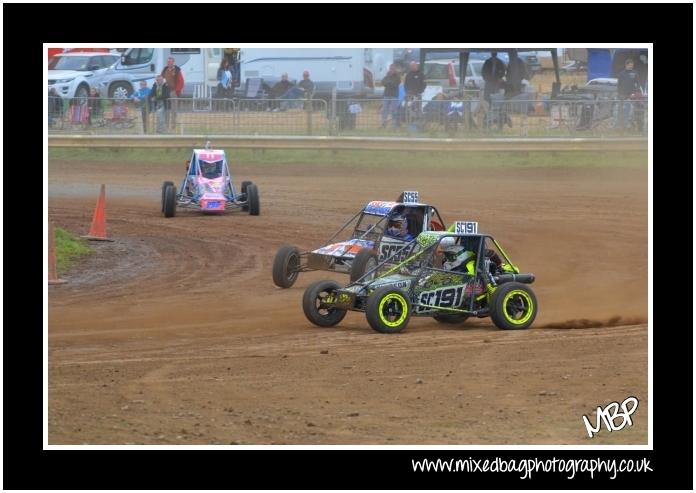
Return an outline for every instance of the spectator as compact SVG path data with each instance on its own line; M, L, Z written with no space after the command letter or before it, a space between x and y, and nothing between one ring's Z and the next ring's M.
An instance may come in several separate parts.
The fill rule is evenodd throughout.
M217 82L218 80L216 98L221 99L228 98L232 87L233 77L229 62L227 58L223 58L217 72Z
M307 99L311 99L313 97L315 90L315 85L313 81L311 81L309 71L305 70L303 73L303 80L299 82L297 87L303 90L304 97Z
M274 85L270 90L269 96L273 99L278 99L282 96L288 92L288 91L293 85L288 79L288 74L284 72L281 76L281 80ZM274 111L277 111L277 105L274 109ZM268 111L269 111L274 108L269 108Z
M409 71L406 75L405 81L404 83L407 95L419 100L426 87L424 75L420 70L418 62L411 62L409 66Z
M622 129L626 127L626 122L630 122L632 114L632 102L629 100L634 93L642 93L638 78L638 74L634 69L634 62L631 58L625 60L625 69L619 73L617 81L617 97L619 101L618 105L617 118L615 128Z
M382 128L386 128L387 122L390 115L395 129L398 125L398 119L397 114L399 103L399 86L401 82L401 78L394 64L390 64L388 73L382 80L382 84L384 88L384 95L382 111Z
M303 80L299 82L296 86L291 86L285 93L281 95L279 99L288 100L295 100L303 98L310 100L314 93L315 85L313 81L311 81L309 72L306 69L303 73ZM280 103L280 111L285 111L295 103L291 101L284 101Z
M139 89L132 94L131 98L135 104L135 105L140 107L141 111L142 120L143 126L143 133L147 134L147 125L148 115L150 111L150 101L149 96L151 89L147 87L147 83L145 80L141 80L139 84Z
M162 70L161 75L165 80L170 92L174 93L176 97L169 101L169 110L165 112L165 122L168 127L175 129L176 125L177 106L178 106L177 98L181 96L184 86L184 79L180 67L174 63L174 58L170 56L167 61L167 66Z
M411 125L412 129L415 129L415 124L413 120L418 120L422 112L422 95L426 87L424 75L419 68L419 64L415 62L411 62L409 66L409 71L406 75L404 83L405 91L406 89L407 101L411 104L409 108L412 120Z
M491 51L491 57L484 62L481 72L482 77L484 80L484 98L490 105L491 101L490 94L498 92L503 85L503 79L506 69L505 65L501 60L497 58L497 51Z
M158 75L149 95L150 107L155 114L157 126L157 132L162 133L166 130L167 116L170 109L170 89L162 75Z
M63 116L63 102L61 97L56 92L55 88L50 88L48 95L49 99L48 104L48 119L49 127L55 125L57 120L60 120Z
M529 76L524 62L517 54L517 50L510 50L509 55L509 61L505 77L506 81L505 88L505 94L506 98L516 96L522 93L523 85L523 80L528 80Z
M99 93L95 87L91 87L90 92L87 103L89 111L88 116L88 122L89 126L91 126L98 121L103 120L103 108L101 99Z

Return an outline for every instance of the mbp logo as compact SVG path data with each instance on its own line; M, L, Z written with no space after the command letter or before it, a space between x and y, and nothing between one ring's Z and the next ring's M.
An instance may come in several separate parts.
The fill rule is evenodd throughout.
M596 411L596 424L593 428L589 420L584 414L582 418L590 439L595 434L599 432L603 422L607 430L611 431L618 431L622 429L626 426L632 426L632 422L631 415L636 411L639 402L637 398L630 396L624 400L620 405L618 402L612 402L603 409L599 406ZM616 424L616 418L621 418L620 426Z

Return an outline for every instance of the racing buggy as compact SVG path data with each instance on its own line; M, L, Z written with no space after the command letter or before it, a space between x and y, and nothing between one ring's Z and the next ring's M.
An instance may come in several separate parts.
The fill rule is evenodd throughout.
M384 333L396 333L404 330L412 316L429 316L442 323L458 324L470 317L490 317L497 328L511 330L528 328L536 317L538 306L535 295L529 286L535 280L532 273L521 273L492 236L478 233L478 222L456 222L449 230L423 232L414 240L392 255L402 260L395 262L393 258L387 258L345 288L330 280L317 281L307 288L303 297L303 311L310 322L321 327L330 327L339 323L345 316L348 310L365 312L368 323L374 330Z
M174 217L177 207L199 210L205 213L212 213L223 212L228 209L239 208L253 215L259 215L260 211L259 191L257 185L249 181L242 182L239 194L235 188L224 150L210 149L207 144L205 149L194 149L190 161L186 162L186 174L178 192L176 186L170 181L165 181L162 187L161 210L165 217Z
M297 247L289 245L282 246L276 253L273 266L273 280L276 286L289 289L296 281L300 272L323 270L350 274L351 281L358 280L365 271L373 269L379 262L388 258L393 262L399 258L394 253L400 250L423 231L444 230L444 222L435 207L419 202L419 193L414 191L406 191L399 195L397 201L372 201L359 211L319 248L312 251L300 252ZM400 235L395 235L390 225L396 217L403 221L404 229ZM348 231L353 231L347 239ZM343 241L337 241L343 235Z

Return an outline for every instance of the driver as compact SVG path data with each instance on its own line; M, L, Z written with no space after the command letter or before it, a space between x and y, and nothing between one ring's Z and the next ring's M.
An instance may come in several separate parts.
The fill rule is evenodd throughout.
M475 254L472 250L467 250L464 246L451 244L444 247L443 252L444 259L443 266L444 269L450 271L456 271L474 275L476 270Z
M392 216L389 221L385 234L392 237L398 238L405 241L410 241L415 238L409 233L408 228L408 221L405 215L399 213Z

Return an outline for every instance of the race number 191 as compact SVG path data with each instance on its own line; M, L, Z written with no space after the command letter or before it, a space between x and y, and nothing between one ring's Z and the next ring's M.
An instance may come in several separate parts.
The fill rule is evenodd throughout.
M417 203L419 199L419 195L418 191L404 191L403 194L403 203Z
M460 221L455 222L455 233L460 234L477 234L478 228L478 222Z

